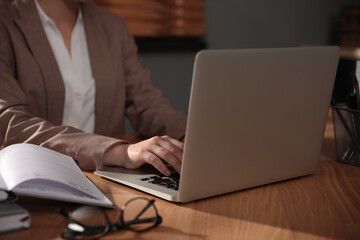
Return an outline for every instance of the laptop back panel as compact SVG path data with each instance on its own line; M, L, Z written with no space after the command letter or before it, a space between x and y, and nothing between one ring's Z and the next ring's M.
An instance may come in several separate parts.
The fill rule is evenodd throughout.
M179 191L179 201L185 202L283 180L313 173L317 167L319 159L334 80L338 62L339 51L338 47L305 47L301 48L225 50L205 50L198 53L195 60L193 82L188 117L188 122Z

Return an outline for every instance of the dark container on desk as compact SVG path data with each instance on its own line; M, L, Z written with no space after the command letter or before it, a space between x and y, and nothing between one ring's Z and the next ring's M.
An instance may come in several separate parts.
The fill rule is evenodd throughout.
M336 150L336 157L337 161L354 165L360 166L360 110L353 109L343 106L332 106L335 138Z

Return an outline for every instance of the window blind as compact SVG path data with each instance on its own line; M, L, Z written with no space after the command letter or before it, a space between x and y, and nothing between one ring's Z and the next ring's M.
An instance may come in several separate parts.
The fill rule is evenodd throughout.
M94 3L122 16L126 21L132 34L136 37L163 37L201 37L205 36L205 0L92 0Z

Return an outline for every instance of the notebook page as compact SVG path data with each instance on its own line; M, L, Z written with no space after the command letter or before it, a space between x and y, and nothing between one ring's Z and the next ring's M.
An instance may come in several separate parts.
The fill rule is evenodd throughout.
M104 195L100 198L96 198L89 195L81 191L75 189L64 184L48 180L36 179L28 181L17 186L16 190L20 192L22 196L28 196L39 197L49 199L61 200L88 204L90 203L101 206L113 206L113 203ZM89 179L89 184L93 184Z
M0 189L4 190L8 190L8 188L5 182L2 177L2 175L0 175Z
M2 149L0 157L0 173L7 185L9 189L12 189L21 183L33 179L46 179L65 184L84 192L98 199L102 199L103 195L97 187L89 181L71 157L62 154L46 148L31 144L15 144Z

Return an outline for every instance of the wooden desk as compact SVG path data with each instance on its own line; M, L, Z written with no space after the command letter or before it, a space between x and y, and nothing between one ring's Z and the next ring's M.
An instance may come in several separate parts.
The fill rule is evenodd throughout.
M163 223L158 227L146 233L136 234L125 230L107 235L104 239L224 239L354 239L360 239L360 168L336 162L334 150L334 139L331 119L330 115L324 140L324 145L318 170L314 175L281 182L186 204L175 204L156 198L156 205L163 218ZM60 234L65 225L65 219L53 211L57 206L69 209L75 208L75 204L37 199L19 199L18 203L30 210L32 217L32 224L31 229L0 235L0 239L60 239ZM146 194L101 178L91 173L85 173L114 202L121 207L128 199L139 196L152 197ZM120 210L107 210L111 214L118 214Z

